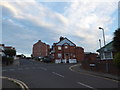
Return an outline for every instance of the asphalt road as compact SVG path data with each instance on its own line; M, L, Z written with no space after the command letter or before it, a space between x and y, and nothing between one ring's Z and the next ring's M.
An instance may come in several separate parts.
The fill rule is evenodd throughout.
M63 64L45 63L41 63L36 61L28 60L27 60L23 59L25 60L20 60L20 65L18 66L10 66L4 67L2 68L2 72L3 76L4 76L20 80L24 82L29 88L87 88L92 90L92 89L96 90L102 88L118 88L118 82L113 81L109 79L105 79L101 77L97 77L88 75L86 74L82 74L75 72L71 71L69 68L69 67L74 64Z

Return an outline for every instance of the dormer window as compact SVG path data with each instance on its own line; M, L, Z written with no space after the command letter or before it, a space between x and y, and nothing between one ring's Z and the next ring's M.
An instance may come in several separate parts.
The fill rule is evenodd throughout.
M61 50L61 46L58 46L58 50Z

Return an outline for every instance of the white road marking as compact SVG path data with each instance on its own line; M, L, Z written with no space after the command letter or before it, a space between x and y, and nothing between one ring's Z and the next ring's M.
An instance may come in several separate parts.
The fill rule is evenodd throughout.
M52 73L61 77L64 78L64 76L55 72L52 72Z
M90 88L94 90L98 90L90 86L80 82L76 82L79 84L88 88Z

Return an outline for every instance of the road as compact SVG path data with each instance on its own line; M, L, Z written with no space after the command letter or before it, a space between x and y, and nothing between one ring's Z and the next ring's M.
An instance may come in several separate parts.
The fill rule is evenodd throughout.
M71 71L69 68L69 67L74 64L62 64L46 63L42 63L35 61L25 59L21 59L23 60L20 60L20 65L18 66L12 66L4 67L2 68L2 72L3 76L4 76L20 80L24 82L29 88L85 88L97 90L97 89L99 90L101 88L118 88L118 82L113 81L108 79L97 77L96 77L89 75L85 74L81 74L76 72Z

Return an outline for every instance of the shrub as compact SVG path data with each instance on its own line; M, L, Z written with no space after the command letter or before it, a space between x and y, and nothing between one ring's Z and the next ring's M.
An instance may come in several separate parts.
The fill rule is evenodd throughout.
M12 57L16 55L16 50L7 49L3 51L5 52L4 53L8 56Z
M13 65L14 59L13 57L8 57L7 59L11 65L12 63Z
M115 55L113 60L114 64L116 64L120 69L120 52L116 54Z
M14 58L13 57L9 57L3 56L2 59L2 64L9 65L9 64L13 64L14 60Z

